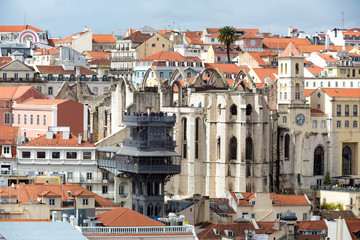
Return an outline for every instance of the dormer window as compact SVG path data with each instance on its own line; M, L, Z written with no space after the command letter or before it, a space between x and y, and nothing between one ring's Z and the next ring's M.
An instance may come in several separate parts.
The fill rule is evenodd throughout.
M221 46L219 46L215 49L218 51L223 51L223 50Z
M220 230L215 228L213 230L215 235L219 235L220 234Z

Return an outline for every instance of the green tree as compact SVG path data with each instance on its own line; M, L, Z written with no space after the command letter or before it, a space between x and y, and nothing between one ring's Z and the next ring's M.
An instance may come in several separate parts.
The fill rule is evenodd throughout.
M329 171L327 171L325 177L324 185L325 184L326 185L330 185L331 181L330 180L330 175Z
M226 45L227 51L228 62L230 63L230 45L235 42L238 38L235 33L236 33L236 28L235 28L231 26L225 26L221 28L220 28L219 32L220 34L218 37L218 41L223 44Z

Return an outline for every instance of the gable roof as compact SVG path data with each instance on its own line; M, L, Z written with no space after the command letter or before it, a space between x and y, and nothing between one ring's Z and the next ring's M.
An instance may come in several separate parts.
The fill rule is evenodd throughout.
M326 224L324 220L320 220L316 221L299 221L297 222L299 226L300 231L306 231L327 230L328 229Z
M266 77L270 77L271 80L274 81L277 79L278 69L276 68L252 68L252 69L256 75L257 75L261 82L265 83L265 81Z
M358 218L354 218L352 219L345 219L345 221L351 236L353 240L357 239L355 234L359 232L360 230L360 219Z
M339 61L339 60L335 58L330 54L324 54L318 53L317 55L321 58L327 62L334 62Z
M45 194L50 193L54 196L61 196L62 201L70 201L68 197L68 190L72 193L79 192L80 190L81 194L77 196L95 196L95 207L117 207L119 206L106 199L84 188L77 184L67 183L66 184L52 185L33 185L25 184L15 185L15 191L16 191L19 203L23 203L36 202L37 197L43 196L40 194ZM11 187L3 188L1 189L3 190Z
M360 97L360 88L321 88L325 93L331 97Z
M1 56L0 59L0 68L5 65L11 62L12 60L12 58L11 57L7 57Z
M88 62L88 64L93 65L111 65L111 61L107 59L99 58L97 59L93 59L92 61Z
M121 226L164 226L164 224L148 217L130 209L122 207L118 207L114 209L97 215L98 221L102 222L104 226L110 227Z
M86 51L90 56L93 59L97 59L101 58L103 59L107 59L111 58L111 53L110 53L103 51Z
M9 26L0 26L0 32L21 32L27 29L34 30L32 31L39 32L44 32L44 31L34 27L30 25L13 25Z
M166 51L163 51L156 53L147 57L141 59L140 61L152 61L156 60L171 61L187 61L187 59L181 55L181 54L177 52Z
M14 100L20 97L25 93L32 88L34 88L31 86L0 86L0 99L12 99Z
M29 146L40 147L40 146L44 147L94 147L96 146L92 144L87 141L82 139L80 144L78 144L78 138L75 134L70 133L69 139L63 139L63 134L61 133L55 133L57 134L53 134L53 138L51 139L46 139L46 135L43 135L37 138L22 145L21 147L25 146L25 147Z
M145 34L140 31L135 31L135 32L131 34L127 37L122 40L130 40L134 43L140 43L140 44L151 38L153 36L150 34Z
M293 42L290 42L283 52L282 51L279 55L279 57L297 57L301 58L303 57L302 55L299 51L295 46Z
M0 141L1 145L16 145L17 143L18 138L19 134L19 127L11 126L0 126Z
M92 37L92 42L95 43L116 43L116 39L115 39L114 35L110 34L93 34Z
M76 75L76 67L79 67L80 69L80 75L97 75L97 73L96 72L82 66L76 66L75 65L74 70L65 70L62 66L56 65L36 65L36 67L42 75L43 74L50 74L55 75L59 74L68 75L72 75L70 74Z
M275 205L281 206L288 205L311 205L310 203L305 196L306 195L292 195L278 194L270 193L268 197L272 200L272 204ZM249 200L254 199L258 193L244 192L238 193L234 192L230 192L230 193L232 197L235 201L238 206L249 206Z
M304 89L304 93L306 97L310 96L316 89Z
M249 71L249 68L247 67L241 66L241 67L235 64L216 63L205 63L205 67L208 68L220 69L224 74L237 74L240 70L244 69L248 71Z
M245 34L239 37L239 39L262 39L264 38L259 36L252 34L254 33L248 33L246 34Z
M305 38L304 39L298 38L287 38L275 37L272 37L268 38L264 38L263 41L264 48L275 49L285 49L291 41L296 47L299 46L310 46L311 44L309 40Z

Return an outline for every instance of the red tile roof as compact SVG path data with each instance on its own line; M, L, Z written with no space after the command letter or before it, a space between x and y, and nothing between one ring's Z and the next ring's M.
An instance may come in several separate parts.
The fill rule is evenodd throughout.
M219 69L225 74L237 74L240 70L244 69L248 71L249 71L249 68L247 67L239 67L238 65L234 64L216 63L205 63L205 67L208 68L215 68Z
M61 185L27 185L29 184L21 185L15 185L19 202L22 203L29 203L30 199L34 202L36 202L37 197L46 191L50 191L58 196L62 196L62 201L69 201L68 196L68 191L72 192L70 193L81 192L78 196L95 196L95 207L117 207L119 206L106 199L84 188L77 184L66 183Z
M355 218L351 219L345 219L345 221L351 236L353 240L358 239L356 236L356 232L357 234L360 230L360 219L358 218Z
M270 193L270 198L276 200L273 200L273 205L304 205L311 206L311 204L308 200L305 195L290 195L278 194Z
M220 34L218 33L214 33L207 35L207 37L211 37L215 38L219 37Z
M12 62L12 58L10 57L6 57L2 56L1 58L0 56L0 69L3 65L4 66L9 63Z
M33 87L31 86L0 86L0 99L12 99L14 100L20 97L25 93Z
M18 26L0 26L0 32L21 32L27 29L34 30L32 31L39 32L44 32L44 31L34 27L30 25L22 25Z
M312 114L325 114L325 113L316 109L311 109L310 112Z
M17 190L15 188L9 187L0 187L0 196L3 197L17 197Z
M139 61L153 61L158 60L169 61L188 62L193 62L194 60L198 62L200 62L202 61L198 58L183 57L180 53L176 52L166 51L162 51L149 56L142 59Z
M212 47L215 53L222 53L226 54L227 52L227 47L224 45L215 44L211 44ZM240 50L238 51L234 49L239 46L235 45L231 45L230 47L231 51L230 49L230 54L239 54ZM221 47L221 50L218 50L218 47Z
M55 47L56 42L60 41L62 39L58 39L50 38L52 39L48 39L48 45L54 47Z
M92 144L87 141L83 140L82 139L81 144L78 144L78 137L75 135L70 133L70 135L69 139L63 139L63 134L61 133L57 133L55 134L54 134L52 139L46 139L46 135L43 135L37 138L22 145L23 146L32 146L36 147L40 146L53 147L94 147L96 146Z
M137 31L133 33L127 37L122 40L130 40L134 43L138 43L140 44L151 38L153 36L150 34L145 34L140 31Z
M251 33L250 33L243 35L238 38L240 39L263 39L263 37L258 36Z
M261 55L259 56L278 56L278 53L276 53L270 50L268 50L261 52Z
M9 126L0 126L0 144L3 145L17 145L17 142L19 134L19 127Z
M60 51L59 49L55 49L50 48L46 49L40 49L41 53L36 56L43 55L51 55L55 53Z
M264 66L269 65L260 57L263 56L261 52L248 52L248 54L252 56L255 61L261 66Z
M305 89L304 92L306 97L310 96L316 89Z
M116 39L115 39L114 35L110 34L93 34L92 37L92 42L95 43L116 43Z
M299 51L295 46L293 42L290 42L283 52L280 53L279 57L303 57L301 53Z
M98 221L102 222L104 226L110 227L121 226L164 226L164 224L139 213L130 209L122 207L118 207L114 209L101 214L97 215Z
M275 49L285 49L291 41L296 47L299 46L310 46L311 44L309 40L308 39L290 38L271 37L269 38L264 38L263 41L264 48Z
M327 93L330 97L360 97L360 88L323 88L321 89Z
M300 231L313 231L320 230L318 231L325 230L327 231L328 229L326 224L324 220L319 220L317 221L299 221L297 222L299 226Z
M327 62L334 62L339 61L339 60L335 58L330 54L322 54L318 53L317 55L323 59Z
M273 81L275 81L277 77L276 76L278 73L278 69L276 68L253 68L253 70L255 73L259 78L261 82L265 83L266 76L267 77L271 77L269 78Z
M307 70L312 74L317 75L321 74L321 73L324 69L325 68L317 67L306 67Z
M303 46L301 45L296 48L301 52L305 53L318 52L325 51L325 45L307 45ZM330 51L342 51L343 47L342 46L338 46L330 45L329 48Z
M87 62L91 65L111 65L111 61L107 59L99 58L100 59L95 59L89 62Z
M186 39L189 44L194 45L204 45L204 44L200 37L190 37L186 36Z
M87 52L90 56L93 59L97 59L101 58L106 59L110 59L111 57L111 53L103 51L87 51Z
M74 70L64 70L62 66L54 65L36 65L37 68L41 74L51 74L55 75L59 74L68 75L72 75L70 74L76 75L76 67L79 67L80 69L80 75L97 75L97 73L96 72L82 66L76 66L75 65Z
M222 239L223 236L227 236L227 235L224 230L229 230L233 232L233 236L237 236L236 237L245 239L245 230L251 231L255 231L255 229L254 225L250 222L248 223L218 223L220 224L213 223L207 227L201 232L197 234L198 239ZM218 235L215 234L214 229L218 230Z
M360 36L360 32L351 31L347 31L342 33L344 34L342 35L351 37L353 36L358 37Z

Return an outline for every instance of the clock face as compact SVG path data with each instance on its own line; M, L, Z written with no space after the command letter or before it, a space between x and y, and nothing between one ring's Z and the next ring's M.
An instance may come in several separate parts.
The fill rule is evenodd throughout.
M298 114L296 115L295 120L296 124L301 126L302 125L304 124L305 120L305 116L304 115L300 113L301 114Z

